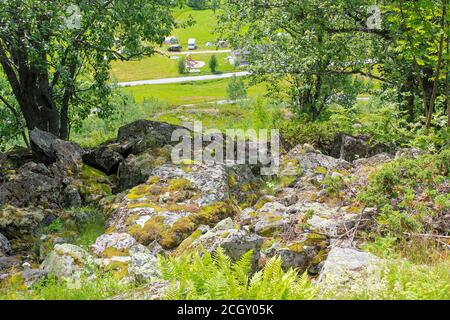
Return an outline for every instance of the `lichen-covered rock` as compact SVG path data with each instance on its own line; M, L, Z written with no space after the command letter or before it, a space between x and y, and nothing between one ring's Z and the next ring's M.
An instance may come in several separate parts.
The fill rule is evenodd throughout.
M335 158L325 155L318 153L314 153L311 152L300 155L296 158L304 172L309 175L318 173L318 172L323 170L324 172L336 170L343 170L351 168L351 164L344 160Z
M94 203L96 204L105 198L112 195L112 184L107 175L102 172L87 165L83 163L78 179L74 183L78 188L81 196L84 202L89 203Z
M89 253L80 247L70 244L57 244L52 252L49 254L41 265L41 269L47 274L54 277L65 280L72 285L77 286L83 275L88 276L93 276L93 268L95 265L95 261Z
M140 243L147 245L156 240L165 249L175 248L201 225L212 225L225 218L234 214L234 209L230 201L227 170L223 165L205 165L192 163L179 165L167 164L155 168L147 182L130 190L119 207L112 215L109 221L109 226L118 232L128 232Z
M59 205L61 198L62 184L60 179L54 177L51 171L43 164L37 164L33 162L28 162L19 169L15 175L0 185L0 206L6 204L18 207L39 206L53 207L54 208Z
M96 255L100 256L109 248L113 248L118 251L122 251L124 252L128 250L132 247L136 245L136 240L130 235L126 233L113 233L111 234L104 234L97 238L95 242L92 246L92 250Z
M260 249L263 242L263 238L255 234L249 233L244 230L240 230L236 228L231 218L227 218L218 223L216 226L202 235L202 231L198 230L182 243L177 250L177 253L198 251L197 252L206 251L212 253L220 247L223 249L224 253L228 255L233 261L237 261L244 254L253 249L253 264L255 267L260 255Z
M118 190L122 190L136 186L146 181L152 174L153 170L157 167L169 162L171 159L171 150L169 145L161 148L154 149L135 155L131 154L119 165L117 174L118 178Z
M4 255L8 255L12 253L11 246L8 240L4 235L0 233L0 256Z
M282 267L286 270L290 268L296 269L300 274L307 270L312 274L316 274L319 265L321 265L326 257L329 242L326 236L312 233L310 234L305 234L299 239L284 244L276 241L269 249L265 250L264 255L266 259L275 256L279 256L282 260Z
M248 225L257 233L262 236L274 236L278 235L284 231L291 221L291 216L288 211L288 208L279 202L269 202L273 200L267 197L260 200L255 206L255 210L249 209L244 210L240 217L241 224Z
M370 289L372 290L381 285L380 272L382 268L382 260L369 253L359 251L355 249L347 248L333 247L329 253L325 262L318 281L319 285L325 290L329 289L334 290L351 290Z
M46 215L44 210L39 208L34 207L24 208L18 208L8 205L0 208L0 227L4 232L9 233L13 233L17 232L22 233L27 233L31 231L35 227L39 225L44 219Z
M370 145L367 137L356 137L345 134L338 134L335 138L332 149L331 154L334 157L338 158L343 159L350 162L357 159L369 157L387 150L387 146L378 144L379 145Z

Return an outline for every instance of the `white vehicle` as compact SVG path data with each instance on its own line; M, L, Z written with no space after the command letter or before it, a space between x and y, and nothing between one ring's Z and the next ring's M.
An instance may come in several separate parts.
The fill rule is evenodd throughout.
M188 49L191 50L195 50L196 48L196 39L192 38L188 40Z

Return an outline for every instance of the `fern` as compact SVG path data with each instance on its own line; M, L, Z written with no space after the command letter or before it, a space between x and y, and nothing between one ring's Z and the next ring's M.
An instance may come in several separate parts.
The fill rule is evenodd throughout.
M250 252L243 255L238 261L233 263L220 247L213 255L206 253L202 256L193 254L185 255L175 258L171 257L167 258L160 257L160 267L164 278L174 283L166 295L166 299L218 299L310 299L314 297L316 293L312 284L306 276L299 276L297 272L293 270L285 272L281 269L282 263L280 258L271 258L263 269L251 276L252 257L254 253Z

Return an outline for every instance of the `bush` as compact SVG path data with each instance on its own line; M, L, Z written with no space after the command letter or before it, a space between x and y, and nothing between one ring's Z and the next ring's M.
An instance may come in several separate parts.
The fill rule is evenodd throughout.
M227 88L227 95L229 99L234 101L235 100L243 99L247 97L247 93L245 87L245 85L242 79L235 76L233 76L229 82Z
M179 58L178 65L177 64L178 69L178 73L181 74L185 74L186 72L186 58L183 56Z
M215 55L212 55L209 61L209 67L212 73L216 73L218 65L218 63L217 59Z

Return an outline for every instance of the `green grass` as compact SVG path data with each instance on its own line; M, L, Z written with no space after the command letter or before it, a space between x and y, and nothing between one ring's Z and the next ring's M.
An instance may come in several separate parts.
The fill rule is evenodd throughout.
M193 104L227 99L226 89L229 79L221 79L221 80L189 82L175 84L149 85L130 87L124 88L125 92L133 95L138 103L146 99L154 98L163 101L165 101L172 105L178 105ZM254 96L263 95L265 92L265 86L262 84L261 84L248 88L248 94L250 97Z
M208 64L212 54L196 54L191 57L197 61L205 61L205 66L201 68L199 73L193 73L179 74L177 66L179 60L170 59L170 57L165 55L157 55L139 60L123 62L115 62L112 66L112 76L119 82L123 82L154 79L203 75L212 74ZM217 73L224 73L236 71L236 68L225 59L230 54L226 53L217 53L218 64Z
M172 34L178 39L184 50L187 49L187 43L189 38L195 38L197 41L197 50L208 50L215 49L215 45L217 37L218 36L213 33L217 23L217 18L212 10L201 10L183 9L185 10L175 11L174 14L177 22L187 22L191 16L195 22L192 26L185 28L180 28L173 31ZM205 43L210 42L214 45L211 47L207 47Z

